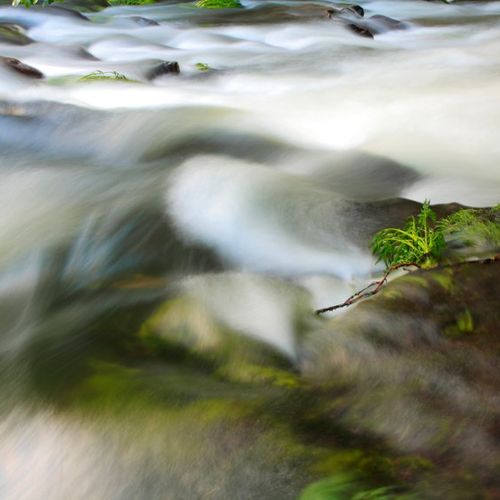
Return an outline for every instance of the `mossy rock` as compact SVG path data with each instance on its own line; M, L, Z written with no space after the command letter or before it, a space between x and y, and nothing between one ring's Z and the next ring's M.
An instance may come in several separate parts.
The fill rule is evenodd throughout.
M10 24L0 24L0 42L3 43L15 45L27 45L33 42L33 40L24 34L23 29L16 25Z
M330 415L337 415L347 428L379 436L383 442L405 453L420 455L424 458L437 457L447 464L444 468L434 473L450 498L467 498L460 494L461 488L469 494L486 478L496 484L496 468L500 460L500 446L494 438L498 428L499 405L491 401L497 401L500 384L500 343L498 298L500 294L500 260L491 260L484 263L472 262L413 272L393 279L376 295L348 308L305 337L301 352L302 371L310 382L331 391ZM479 448L475 443L484 440Z

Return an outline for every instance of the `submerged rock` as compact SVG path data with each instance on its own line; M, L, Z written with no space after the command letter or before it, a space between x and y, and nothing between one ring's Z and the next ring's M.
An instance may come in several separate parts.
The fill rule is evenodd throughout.
M40 79L44 78L44 74L35 68L26 64L15 58L9 57L0 57L0 62L5 66L11 69L28 77L36 79Z
M20 26L13 24L0 24L0 43L5 43L15 45L27 45L33 42L33 40L24 34L23 30Z
M64 7L70 7L71 9L75 9L81 12L95 12L103 9L110 6L107 0L63 0L62 5Z
M364 9L358 5L355 4L351 5L336 5L327 10L327 14L330 19L337 20L344 24L351 31L361 36L368 38L374 38L375 35L381 34L389 31L406 29L408 25L401 21L382 15L374 15L368 18L364 17L365 13Z
M374 15L367 19L366 18L357 22L348 24L348 27L353 31L363 36L372 38L376 35L396 30L403 30L407 28L407 24L398 20L382 15Z
M152 68L147 72L146 77L149 80L153 80L158 77L168 74L180 74L180 69L179 64L175 61L165 61L157 65Z
M372 38L373 40L374 36L373 34L369 29L350 23L352 24L347 24L347 27L354 33L366 38Z
M342 14L353 14L360 17L363 17L365 13L364 9L359 5L354 4L350 5L337 5L328 10L327 11L328 16L331 18L337 15Z
M140 16L131 16L130 19L134 21L136 23L141 26L159 26L160 24L156 21L152 19L147 18Z
M86 16L74 9L67 6L55 5L39 6L41 5L34 5L31 9L36 9L46 14L62 17L70 18L82 21L90 21ZM75 9L79 7L76 5Z

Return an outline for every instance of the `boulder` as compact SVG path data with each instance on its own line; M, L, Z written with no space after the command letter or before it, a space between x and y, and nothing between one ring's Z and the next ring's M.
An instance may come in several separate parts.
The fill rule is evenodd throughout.
M146 77L149 80L153 80L158 77L169 74L180 74L180 68L178 63L174 61L164 61L157 65L152 68L147 72Z
M0 57L0 62L5 66L16 72L33 79L40 79L44 78L44 74L35 68L26 64L15 58L9 57Z
M394 279L384 286L378 294L361 302L329 320L303 340L300 365L304 374L322 387L331 387L332 397L329 414L357 432L371 433L401 452L420 454L442 464L439 470L441 484L447 483L446 476L465 469L476 480L499 484L497 467L500 460L500 400L498 392L500 385L500 343L498 298L500 294L500 255L486 262L479 261L416 271ZM449 493L448 498L473 498ZM429 498L427 492L417 498Z
M5 43L15 45L26 45L31 44L33 40L24 34L24 30L20 26L13 24L5 24L1 23L0 26L0 43Z

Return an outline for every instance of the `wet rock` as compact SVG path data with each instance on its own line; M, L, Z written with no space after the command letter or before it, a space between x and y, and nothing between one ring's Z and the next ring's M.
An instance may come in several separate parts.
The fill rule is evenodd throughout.
M498 424L500 418L499 375L500 347L498 297L500 293L500 259L485 263L469 263L410 273L391 281L379 293L325 322L323 329L310 334L303 342L301 366L304 373L321 384L340 384L345 388L341 401L333 397L331 411L343 422L361 432L371 432L399 450L442 459L444 467L438 472L444 476L464 466L474 477L498 482L496 467L500 459Z
M348 236L349 240L363 248L368 248L371 240L375 233L384 228L389 227L402 227L408 217L417 215L422 205L414 201L402 198L391 198L393 199L380 200L368 202L361 201L361 202L352 201L343 205L339 212L340 216L342 232ZM445 217L465 207L455 203L451 203L432 206L438 218Z
M35 68L26 64L15 58L7 57L0 57L0 62L5 66L21 74L30 78L36 79L40 79L44 78L44 74Z
M89 52L85 48L81 47L76 47L78 48L73 49L76 56L77 57L81 59L96 61L99 61L99 58L98 58ZM67 50L72 50L71 48Z
M24 34L23 30L20 26L13 24L0 24L0 43L4 43L16 45L27 45L33 42L33 40Z
M368 29L363 27L356 24L347 24L347 27L354 33L366 38L371 38L373 39L374 37L373 33Z
M152 80L158 77L169 74L180 74L180 69L179 64L175 61L165 61L157 65L152 68L147 72L146 77L148 80Z
M131 16L130 19L134 21L136 23L141 26L159 26L160 24L154 20L140 16Z
M380 15L374 15L367 19L364 19L347 25L350 30L359 35L365 37L372 38L376 35L396 30L403 30L407 28L406 24L398 20Z
M369 22L372 27L372 30L376 30L375 33L381 33L394 30L401 30L406 29L407 25L403 22L386 16L380 15L374 15L369 18Z
M363 17L365 13L363 8L361 6L354 4L350 5L333 6L331 9L327 10L327 13L330 18L340 15L345 14L352 14L356 16Z
M106 0L65 0L61 2L63 7L68 7L74 10L81 12L97 12L111 5Z
M43 13L61 17L71 18L83 21L90 21L87 17L81 13L68 7L59 5L41 6L36 5L30 8L35 9L43 12Z

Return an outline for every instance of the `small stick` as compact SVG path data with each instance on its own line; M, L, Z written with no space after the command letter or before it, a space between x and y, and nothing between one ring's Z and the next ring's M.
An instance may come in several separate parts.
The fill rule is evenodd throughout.
M352 295L342 303L332 306L316 310L314 314L318 315L338 309L349 306L365 298L375 295L386 282L390 273L400 268L412 266L419 269L422 267L418 264L413 262L408 263L403 263L392 266L386 271L381 280L375 281L359 291L358 291ZM446 268L459 266L472 263L483 264L494 263L492 262L500 261L500 254L496 254L495 256L482 259L472 260L467 261L467 260L455 263L445 264L437 267L440 268ZM366 291L373 287L376 287L372 290Z
M332 306L316 310L315 314L319 315L331 311L351 305L356 302L365 298L375 295L386 282L390 273L400 268L412 266L419 268L421 267L416 263L410 262L412 263L403 263L392 266L386 271L382 279L371 283L364 288L358 291L352 295L342 303ZM369 289L375 287L373 290L368 291Z

